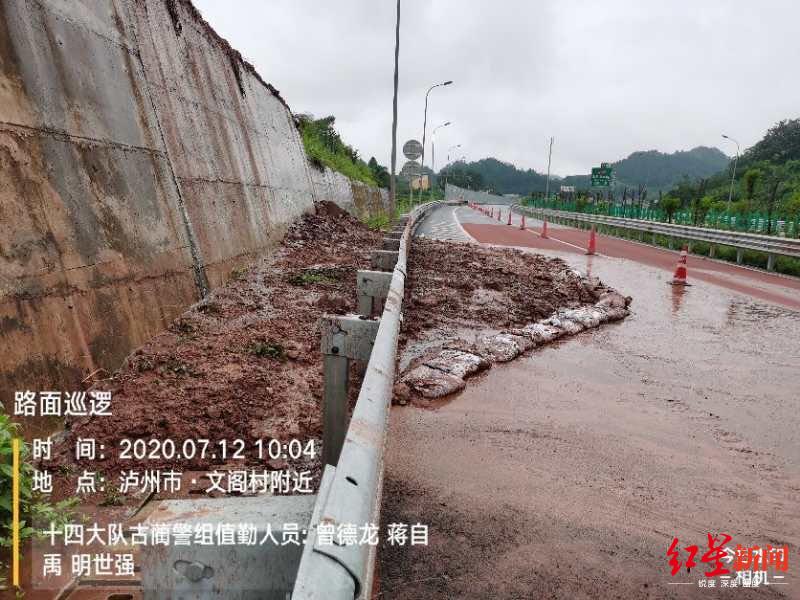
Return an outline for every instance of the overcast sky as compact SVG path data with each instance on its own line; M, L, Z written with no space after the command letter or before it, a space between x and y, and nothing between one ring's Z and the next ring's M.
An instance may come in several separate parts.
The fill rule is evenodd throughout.
M493 156L521 167L546 172L548 136L555 136L552 172L561 175L585 173L602 161L614 161L634 151L652 149L669 152L701 145L716 146L733 156L736 146L720 138L723 132L739 140L743 149L755 143L778 119L799 117L800 79L798 75L800 3L795 0L535 0L402 0L401 27L398 148L409 138L421 139L425 92L430 85L452 78L455 84L430 92L428 141L432 127L451 120L436 136L436 169L443 167L449 146L463 145L450 153L453 160L465 153L468 161ZM318 117L334 114L338 131L366 159L373 155L384 165L390 164L395 1L387 0L193 0L206 19L280 91L295 113L308 112ZM431 165L431 150L428 144L425 163ZM405 160L398 149L398 170Z

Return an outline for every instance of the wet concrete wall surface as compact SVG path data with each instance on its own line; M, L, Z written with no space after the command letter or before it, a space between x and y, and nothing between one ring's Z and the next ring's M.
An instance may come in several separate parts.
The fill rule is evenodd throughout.
M388 206L388 190L381 188L373 188L363 183L351 180L345 176L327 167L320 169L310 165L310 172L316 196L332 201L342 208L359 217L366 217L384 211Z
M207 290L225 282L232 270L272 246L296 217L313 207L313 200L340 188L338 203L367 211L377 192L346 186L334 176L335 185L316 185L291 113L278 93L213 32L187 0L108 0L65 2L58 0L0 0L0 391L0 401L8 407L16 389L76 389L82 379L99 368L111 373L132 349L162 329Z

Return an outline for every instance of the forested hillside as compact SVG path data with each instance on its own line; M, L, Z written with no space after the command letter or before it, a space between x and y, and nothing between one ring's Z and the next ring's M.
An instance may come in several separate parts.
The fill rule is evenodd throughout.
M634 188L644 186L652 192L669 189L685 178L692 180L710 176L725 168L730 159L717 148L697 147L691 150L668 154L654 150L634 152L626 158L614 163L618 185ZM473 180L479 180L483 186L502 194L514 193L523 195L546 190L546 175L532 169L522 170L511 164L492 157L469 163L458 163L449 167L455 176L457 172L473 172ZM572 185L580 189L587 189L591 183L588 174L559 177L555 175L551 178L551 190L556 190L562 185ZM448 168L439 173L442 178Z

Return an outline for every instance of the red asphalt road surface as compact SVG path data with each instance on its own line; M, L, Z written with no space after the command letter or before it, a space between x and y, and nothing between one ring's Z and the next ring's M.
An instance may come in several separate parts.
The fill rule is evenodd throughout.
M688 258L688 280L697 279L796 310L800 310L800 280L742 267L690 254ZM590 232L561 226L548 228L548 239L542 238L539 233L540 229L520 230L518 225L461 223L463 229L479 243L532 248L584 254ZM597 234L597 254L631 260L673 272L677 264L678 252Z

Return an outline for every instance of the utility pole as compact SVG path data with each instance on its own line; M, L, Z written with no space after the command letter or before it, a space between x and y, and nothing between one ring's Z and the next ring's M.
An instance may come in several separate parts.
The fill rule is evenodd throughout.
M394 75L393 111L392 134L391 165L389 202L389 211L392 219L394 217L396 202L396 167L397 133L397 115L398 93L398 80L400 29L400 0L397 0L396 15L396 41L395 52Z
M547 177L546 186L545 199L548 200L549 198L550 173L551 168L551 164L552 150L554 139L553 137L550 138L549 151L548 162Z
M740 151L739 143L734 139L722 133L722 137L729 140L734 142L737 147L737 151L735 159L732 173L731 182L728 199L726 207L726 214L730 215L730 207L734 186L736 170Z

